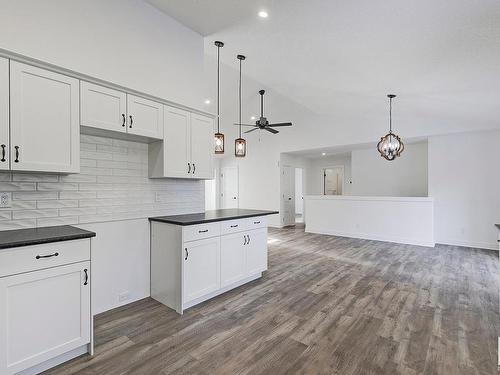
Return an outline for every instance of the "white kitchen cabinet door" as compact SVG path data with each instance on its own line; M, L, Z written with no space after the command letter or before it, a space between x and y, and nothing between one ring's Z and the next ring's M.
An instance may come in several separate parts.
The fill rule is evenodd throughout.
M213 292L220 288L220 237L216 237L190 242L184 244L183 255L183 291L183 303L186 303Z
M246 232L249 239L249 243L245 246L246 254L246 272L248 276L256 274L267 270L267 228L263 228L259 229Z
M81 116L81 125L84 126L121 132L127 132L127 126L126 93L83 81L80 84Z
M191 114L191 159L193 166L193 178L206 179L213 179L214 177L213 161L214 149L214 138L213 119L208 117L196 114Z
M90 275L90 262L79 262L74 264L0 278L0 374L13 374L55 357L71 350L90 343L91 325L90 296L90 281L85 282Z
M243 279L246 277L246 269L245 265L246 249L245 250L247 240L243 231L239 233L231 234L221 236L221 287L227 286Z
M190 127L191 115L189 112L169 106L164 106L164 139L163 143L164 151L164 177L171 177L190 178L192 170L190 158Z
M78 173L80 168L79 87L79 80L39 68L17 62L10 61L10 104L11 170Z
M164 114L163 109L163 104L139 97L133 95L127 94L127 109L128 115L127 124L127 133L158 139L163 139L163 118Z
M9 61L4 58L0 58L0 170L8 170L9 168L10 151L9 134Z

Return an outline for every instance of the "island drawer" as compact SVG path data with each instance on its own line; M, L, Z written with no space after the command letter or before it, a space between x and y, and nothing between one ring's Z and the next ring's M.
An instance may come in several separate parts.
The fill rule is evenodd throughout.
M233 220L221 221L221 233L222 235L244 231L248 229L247 224L247 219L237 219Z
M184 242L197 240L217 236L219 236L221 232L220 229L220 222L216 222L212 223L208 223L193 225L183 226L183 238Z
M262 227L267 227L267 217L263 216L259 216L261 217L253 217L246 219L247 221L247 227L249 230L253 229L264 228Z
M77 240L63 241L37 245L11 248L0 250L0 277L48 268L77 262L90 260L90 239L79 239Z

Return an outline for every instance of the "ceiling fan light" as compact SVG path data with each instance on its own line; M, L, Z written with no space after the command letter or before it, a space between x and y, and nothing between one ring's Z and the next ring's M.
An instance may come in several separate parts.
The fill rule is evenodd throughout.
M238 138L236 139L235 140L235 157L245 157L246 155L246 140L242 138Z
M221 133L215 133L214 139L215 143L215 154L223 154L224 152L224 135Z

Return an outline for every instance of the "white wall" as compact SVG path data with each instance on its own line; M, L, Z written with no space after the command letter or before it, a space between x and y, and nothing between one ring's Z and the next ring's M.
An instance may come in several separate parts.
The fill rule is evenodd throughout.
M206 96L203 59L204 50L202 37L156 9L145 2L138 0L43 0L20 0L16 1L0 0L0 48L2 48L101 79L105 80L169 100L197 108L203 107L203 100Z
M427 196L428 191L427 182L428 176L427 165L428 161L427 150L427 143L406 144L403 154L397 159L392 161L388 161L382 158L376 149L352 150L352 176L351 195L362 196L394 196L423 197Z
M429 138L429 195L435 199L435 234L436 242L440 243L493 249L498 250L498 230L494 227L494 223L500 223L500 131L488 131L475 133L465 133L433 137Z

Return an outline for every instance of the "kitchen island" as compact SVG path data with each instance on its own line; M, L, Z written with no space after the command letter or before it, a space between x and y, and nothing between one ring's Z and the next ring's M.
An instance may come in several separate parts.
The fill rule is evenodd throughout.
M272 211L237 209L222 209L193 214L156 217L150 218L151 226L151 297L181 314L188 308L260 277L267 268L267 216L279 213Z

